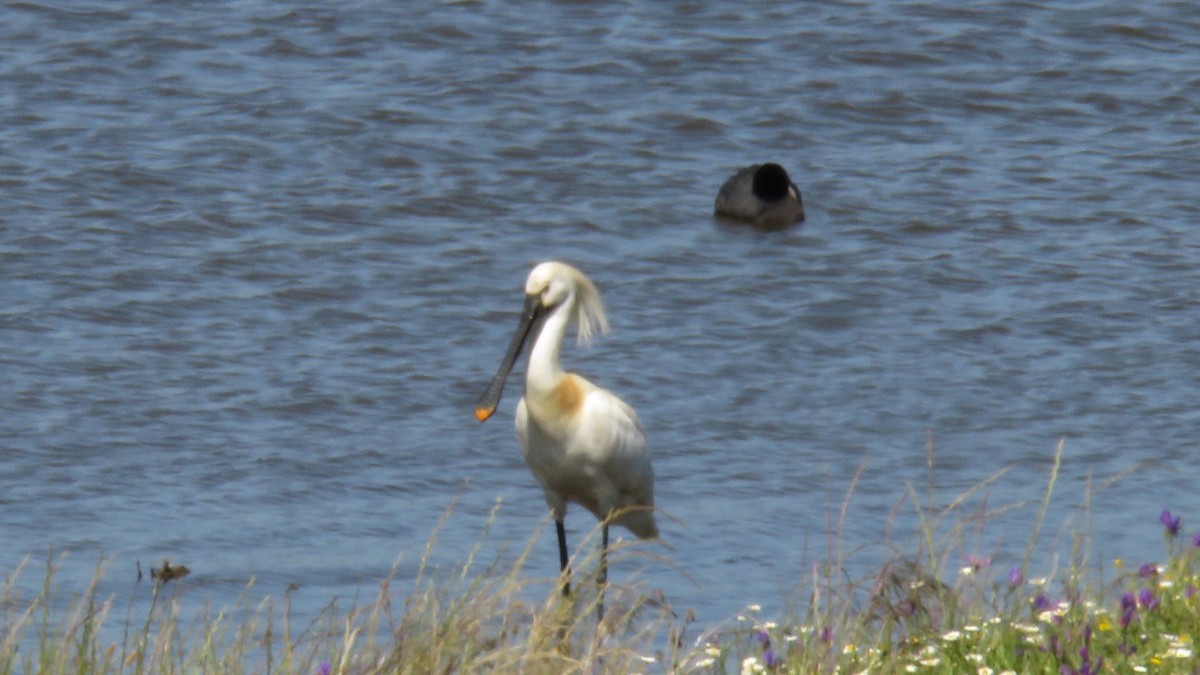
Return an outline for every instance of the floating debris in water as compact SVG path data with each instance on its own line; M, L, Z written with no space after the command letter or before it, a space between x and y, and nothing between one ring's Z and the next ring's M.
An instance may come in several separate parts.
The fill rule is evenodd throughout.
M165 583L175 579L183 578L190 573L190 569L182 565L173 565L165 557L160 568L151 568L151 578L156 579L161 583ZM138 566L140 579L140 562Z

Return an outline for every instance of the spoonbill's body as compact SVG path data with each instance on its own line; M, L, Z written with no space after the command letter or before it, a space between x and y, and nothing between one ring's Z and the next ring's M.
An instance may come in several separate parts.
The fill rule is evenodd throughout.
M529 336L535 337L527 368L525 394L516 407L516 430L526 462L541 485L556 524L561 568L565 573L568 560L564 523L568 502L581 505L603 522L602 556L608 546L608 523L620 524L642 539L658 537L653 508L653 471L646 441L635 411L615 395L576 374L564 372L559 361L561 348L569 323L577 323L579 341L586 344L596 331L607 332L608 326L600 296L593 283L578 270L562 262L547 262L537 265L527 277L525 306L518 329L501 367L477 406L476 417L483 422L495 412L507 377ZM601 581L606 575L602 557Z
M801 193L784 168L777 163L754 164L741 169L727 180L720 189L714 205L715 214L743 221L764 229L781 229L805 219Z

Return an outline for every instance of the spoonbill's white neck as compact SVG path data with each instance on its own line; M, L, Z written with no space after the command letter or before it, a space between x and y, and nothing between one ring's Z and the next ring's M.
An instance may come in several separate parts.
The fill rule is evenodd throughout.
M572 306L576 300L573 296L556 307L545 317L530 354L527 371L526 384L527 390L538 392L548 391L555 387L564 373L560 361L560 353L570 319Z

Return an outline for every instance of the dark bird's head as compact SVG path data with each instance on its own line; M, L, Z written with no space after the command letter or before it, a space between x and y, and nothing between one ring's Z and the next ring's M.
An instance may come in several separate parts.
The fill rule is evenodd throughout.
M799 199L799 194L786 171L783 167L775 163L767 163L760 166L753 175L752 190L753 194L764 201L771 202L779 201L788 197L791 190L795 199Z

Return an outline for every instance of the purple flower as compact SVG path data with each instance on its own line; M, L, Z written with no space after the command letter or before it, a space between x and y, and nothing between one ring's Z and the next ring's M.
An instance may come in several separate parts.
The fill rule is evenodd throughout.
M1060 669L1061 675L1096 675L1101 672L1104 661L1102 656L1094 663L1091 662L1087 647L1080 648L1081 664L1079 669L1072 668L1068 665L1063 665Z
M1137 597L1138 605L1146 609L1154 609L1159 603L1158 599L1154 597L1154 595L1150 588L1143 588L1139 590Z
M1019 566L1013 566L1010 570L1008 578L1009 580L1010 587L1016 587L1021 585L1024 581L1021 569Z
M783 657L775 653L771 646L771 639L769 633L764 630L759 630L755 636L763 648L762 662L768 669L773 668L785 661Z
M317 671L317 675L332 675L332 666L331 662L327 661L320 661Z
M1034 599L1034 605L1036 610L1040 612L1051 608L1053 604L1044 594L1038 594Z
M1169 538L1173 539L1178 535L1181 525L1181 517L1172 515L1169 510L1164 509L1160 515L1160 522L1162 523Z
M1196 532L1192 538L1192 542L1195 547L1200 547L1200 532Z
M823 642L828 643L832 642L833 633L831 627L824 627L820 632L819 639Z
M1122 628L1126 628L1136 615L1137 602L1132 592L1127 592L1122 595L1120 600L1121 614L1120 624Z
M1145 563L1139 567L1138 576L1145 578L1156 576L1159 572L1157 564L1153 563Z

